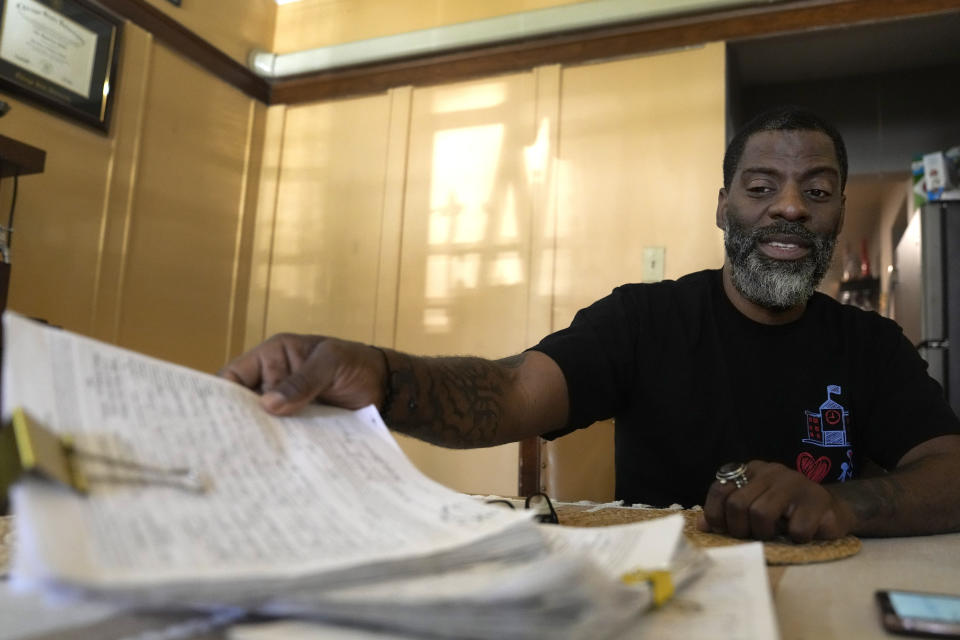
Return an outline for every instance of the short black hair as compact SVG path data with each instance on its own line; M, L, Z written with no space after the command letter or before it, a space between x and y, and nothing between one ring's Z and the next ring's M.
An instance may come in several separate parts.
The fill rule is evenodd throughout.
M833 125L820 116L805 108L794 106L782 106L759 114L746 123L736 134L727 147L723 161L723 176L724 188L729 189L734 175L737 169L747 141L753 134L764 131L818 131L827 135L833 142L840 172L841 192L845 187L848 170L847 152L842 136Z

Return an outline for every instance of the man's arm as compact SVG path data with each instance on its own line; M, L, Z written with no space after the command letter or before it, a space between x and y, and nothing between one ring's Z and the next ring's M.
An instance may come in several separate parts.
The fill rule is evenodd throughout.
M960 435L944 435L917 445L901 458L896 469L886 475L821 486L781 464L753 461L748 464L748 484L739 490L731 484L714 483L708 491L701 528L736 536L765 539L784 533L797 542L841 537L850 533L866 536L890 536L928 534L960 530L960 477L956 474L960 465Z
M885 536L926 534L960 530L960 435L946 435L931 439L916 446L901 458L896 469L883 476L827 486L832 494L850 508L855 518L852 532L860 535Z
M566 381L558 365L543 353L532 351L498 361L469 357L416 357L392 350L321 336L278 334L231 362L221 370L219 375L262 393L262 404L268 412L288 416L313 401L353 409L372 404L379 407L386 423L393 429L441 446L457 448L490 446L515 441L565 426L568 409Z

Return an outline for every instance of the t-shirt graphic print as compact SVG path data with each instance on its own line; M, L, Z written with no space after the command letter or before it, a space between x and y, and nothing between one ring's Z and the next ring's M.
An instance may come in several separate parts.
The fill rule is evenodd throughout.
M853 449L848 437L848 429L851 423L850 412L833 397L842 395L841 385L826 385L826 398L817 410L805 410L806 435L801 441L801 450L796 459L796 469L812 481L819 483L826 479L843 482L853 477Z

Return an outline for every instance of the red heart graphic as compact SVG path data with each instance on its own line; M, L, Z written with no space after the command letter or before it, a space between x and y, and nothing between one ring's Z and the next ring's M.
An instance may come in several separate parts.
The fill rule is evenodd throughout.
M831 461L827 456L822 456L816 459L810 453L804 452L798 455L796 462L797 470L814 482L820 483L829 471L832 465Z

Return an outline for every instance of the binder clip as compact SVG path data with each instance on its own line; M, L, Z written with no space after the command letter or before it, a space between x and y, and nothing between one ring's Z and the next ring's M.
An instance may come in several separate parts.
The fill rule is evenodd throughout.
M20 407L13 410L11 423L0 429L0 496L6 495L8 488L24 474L34 475L70 488L84 495L88 494L92 483L100 483L168 486L195 493L205 493L211 486L206 477L187 468L165 468L81 450L76 447L69 436L59 436L29 418ZM91 472L98 467L103 471Z

